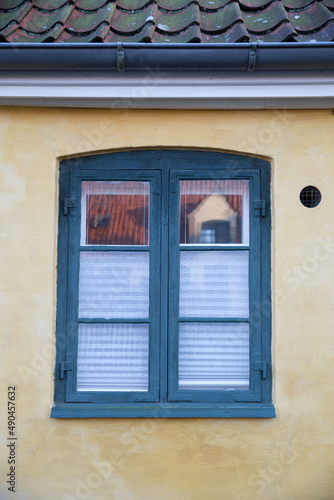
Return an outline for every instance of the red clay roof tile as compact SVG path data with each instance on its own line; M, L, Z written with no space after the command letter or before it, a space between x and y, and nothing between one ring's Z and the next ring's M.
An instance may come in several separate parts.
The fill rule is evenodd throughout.
M216 10L224 7L229 3L231 3L231 0L198 0L199 6L204 10Z
M334 0L323 0L323 5L324 5L330 9L334 10Z
M334 17L330 11L324 6L320 4L319 5L313 4L304 9L292 13L288 12L289 19L291 23L294 27L297 32L301 34L308 33L319 30L322 27L326 25L329 21L334 19Z
M0 5L0 9L3 11L5 11L18 8L20 6L24 3L28 3L27 2L27 0L3 0ZM30 0L28 2L29 3L31 4Z
M34 2L33 2L35 6L36 7L42 10L51 10L49 11L55 10L60 8L64 5L70 3L69 0L34 0Z
M159 33L154 33L154 42L157 43L199 43L201 40L201 31L199 25L194 24L188 28L184 31L173 36L168 35Z
M96 11L92 11L86 12L84 16L76 7L71 14L66 25L66 30L70 31L74 34L82 34L91 32L103 23L109 26L112 17L115 10L115 4L109 2L102 8Z
M125 12L121 10L116 9L111 21L111 26L113 30L117 33L127 35L138 32L148 23L152 24L156 18L157 12L157 8L156 4L151 4L150 6L138 12Z
M0 15L0 31L4 29L10 24L15 23L19 24L25 20L26 16L29 12L31 9L32 4L30 3L23 3L17 7L14 11L6 12L1 12Z
M157 3L159 8L163 10L174 12L174 11L178 11L184 9L189 6L190 3L191 5L192 0L158 0Z
M326 42L329 40L334 40L334 22L332 21L327 24L327 25L316 32L314 32L307 34L302 34L298 35L298 41L303 42Z
M238 22L242 23L242 15L241 11L237 2L233 2L217 12L202 12L201 17L201 25L202 31L209 34L214 33L218 34L223 32L227 30L232 26Z
M35 34L30 34L20 28L17 29L7 38L9 42L14 43L41 43L49 41L53 41L57 40L64 28L61 24L56 24L52 29L45 33Z
M21 23L21 27L27 32L31 34L40 34L50 30L54 25L59 24L64 25L73 10L74 6L69 4L70 5L65 5L61 8L59 10L47 12L43 12L33 7L29 12L24 18Z
M293 41L293 38L297 36L296 32L289 23L282 23L281 25L267 33L263 33L251 36L251 41L255 41L268 42L276 43L288 41Z
M289 10L297 10L305 8L309 5L315 1L313 0L283 0L283 2L282 2L285 8Z
M73 32L65 30L61 34L58 39L59 42L74 43L87 43L91 42L95 43L97 42L101 43L107 35L109 31L109 26L105 23L101 23L95 30L91 31L87 34L78 34L78 32Z
M215 34L202 34L202 42L207 43L236 43L245 42L249 41L249 35L243 24L237 23L229 29L223 33Z
M156 35L155 30L155 24L146 24L140 31L136 33L132 33L129 35L121 35L110 30L104 41L106 43L112 43L121 42L126 43L130 42L137 43L148 43L153 41L153 36Z
M152 3L152 0L119 0L116 2L118 7L122 9L132 11L139 10L144 8L150 3Z
M158 11L156 18L156 27L159 32L168 34L179 33L187 29L190 25L195 24L200 25L200 13L198 5L192 4L180 12L176 15L171 13L167 13L162 11Z
M254 13L247 13L244 19L244 21L249 32L258 35L264 34L268 32L274 30L284 22L288 22L288 18L285 10L281 3L282 2L275 2L266 9L265 12L261 10Z
M0 4L0 41L14 43L46 42L73 43L103 42L108 43L120 42L183 43L239 43L252 41L265 42L278 42L293 41L297 42L334 41L334 0L3 0Z
M110 0L75 0L75 3L78 8L83 10L90 11L97 11L97 10L102 8L103 7L108 3L110 3Z
M241 7L245 9L245 10L256 11L261 9L262 10L266 8L271 4L273 0L240 0L239 4L240 2Z

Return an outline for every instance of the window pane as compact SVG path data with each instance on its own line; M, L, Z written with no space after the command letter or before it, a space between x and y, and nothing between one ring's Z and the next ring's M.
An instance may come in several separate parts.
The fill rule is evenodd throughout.
M249 312L248 251L181 251L180 256L180 291L179 304L181 317L239 317L243 318L248 317Z
M180 182L180 190L181 196L180 203L181 207L180 214L180 244L248 244L249 236L249 205L248 180L188 180Z
M148 391L148 360L149 338L149 329L147 324L79 324L77 390L81 391Z
M149 314L149 252L80 252L79 298L79 317L86 318L148 318Z
M179 330L179 390L249 390L249 325L242 323L181 323Z
M149 241L149 182L131 181L83 181L82 186L82 194L81 211L82 215L81 234L81 245L147 245Z

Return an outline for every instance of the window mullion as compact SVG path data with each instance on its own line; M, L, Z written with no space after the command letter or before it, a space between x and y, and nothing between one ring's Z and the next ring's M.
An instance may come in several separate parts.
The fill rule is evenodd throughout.
M168 326L169 316L168 312L169 304L169 290L168 286L169 276L169 195L168 191L169 181L169 169L167 168L162 171L162 176L161 185L162 183L160 206L161 212L160 227L161 239L160 260L161 264L160 271L161 306L160 315L160 399L161 403L167 403L168 379L167 357L168 355Z

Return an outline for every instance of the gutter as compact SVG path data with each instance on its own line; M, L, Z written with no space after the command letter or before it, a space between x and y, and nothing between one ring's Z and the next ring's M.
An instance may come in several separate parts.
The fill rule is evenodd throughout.
M83 73L92 72L141 72L146 71L191 72L250 72L313 71L317 72L334 70L334 42L318 43L298 43L294 42L274 43L256 43L214 44L160 44L124 43L105 44L101 43L77 44L44 43L40 44L0 44L0 72L65 72Z
M334 42L321 43L251 43L229 44L142 44L138 43L92 44L14 44L0 43L0 106L23 106L96 108L195 109L334 109Z

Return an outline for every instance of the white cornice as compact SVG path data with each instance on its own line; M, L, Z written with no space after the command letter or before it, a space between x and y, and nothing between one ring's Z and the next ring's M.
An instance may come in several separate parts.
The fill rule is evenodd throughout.
M301 72L240 73L226 74L211 72L200 76L192 72L174 73L159 72L141 74L131 73L123 74L89 73L75 77L73 73L58 75L44 73L41 77L33 73L0 73L0 106L30 106L108 108L197 109L263 109L284 108L288 109L315 108L334 108L334 72L305 73Z

